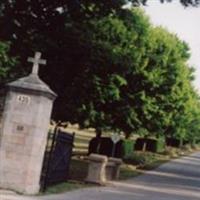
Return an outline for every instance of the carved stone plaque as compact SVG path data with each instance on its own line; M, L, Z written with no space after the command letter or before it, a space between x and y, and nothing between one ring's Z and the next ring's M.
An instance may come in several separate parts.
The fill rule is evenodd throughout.
M31 100L30 96L26 95L18 95L17 98L17 102L20 103L18 104L29 105Z

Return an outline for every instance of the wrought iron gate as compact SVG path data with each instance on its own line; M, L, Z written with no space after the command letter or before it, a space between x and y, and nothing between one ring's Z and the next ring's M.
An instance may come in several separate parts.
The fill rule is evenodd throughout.
M55 128L54 132L53 133L49 133L48 139L45 156L43 166L41 178L41 191L45 191L48 186L58 183L65 182L68 180L68 175L70 162L72 154L73 145L74 137L74 133L72 134L66 132L62 132L59 128Z

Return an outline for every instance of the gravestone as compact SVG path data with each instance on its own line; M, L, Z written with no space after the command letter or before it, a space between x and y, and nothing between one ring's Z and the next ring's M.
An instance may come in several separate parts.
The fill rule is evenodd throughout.
M34 58L30 58L27 60L34 63L32 72L29 76L22 78L7 85L7 94L4 109L1 132L0 133L0 188L11 190L26 194L35 194L39 192L40 186L40 179L43 160L47 139L48 129L53 102L56 96L56 95L38 76L39 64L46 64L45 60L40 59L41 53L37 52Z

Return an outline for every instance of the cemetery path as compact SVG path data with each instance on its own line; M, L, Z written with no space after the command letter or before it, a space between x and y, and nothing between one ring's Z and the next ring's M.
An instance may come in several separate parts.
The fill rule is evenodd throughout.
M200 152L199 152L183 158L174 160L162 165L158 168L154 170L149 171L142 175L126 181L114 183L114 186L104 187L100 187L88 188L62 194L39 197L16 198L16 200L123 200L121 199L130 200L189 200L200 200Z

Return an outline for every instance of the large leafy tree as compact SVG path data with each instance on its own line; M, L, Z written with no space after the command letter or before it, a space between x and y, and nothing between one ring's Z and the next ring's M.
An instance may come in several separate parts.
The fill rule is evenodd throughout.
M147 18L138 10L134 10L124 21L113 15L99 20L91 20L88 24L83 26L81 31L80 25L77 29L82 38L83 44L85 45L84 49L89 49L88 56L88 60L83 64L85 67L75 79L71 88L72 93L66 92L72 99L71 103L67 104L64 101L60 108L61 109L67 105L66 109L70 112L66 112L64 118L70 118L70 114L75 113L74 119L78 121L81 125L86 127L92 126L98 129L107 129L122 130L128 133L132 132L137 129L140 124L137 114L134 107L134 101L131 99L133 95L133 91L127 90L127 87L134 87L134 80L140 78L136 71L140 69L142 62L141 58L144 53L144 46L145 42L148 37L148 28L150 25ZM55 112L59 114L62 112Z
M12 0L11 1L3 0L0 3L0 27L3 27L0 32L0 40L11 41L11 54L15 56L20 54L20 63L16 71L16 76L21 76L28 73L30 71L30 67L26 64L27 57L37 50L44 52L44 56L48 59L48 65L41 70L41 75L44 80L51 85L54 90L59 94L63 94L63 85L69 85L77 74L82 66L81 65L82 61L84 61L87 56L85 49L81 48L77 43L78 40L77 35L73 35L72 28L73 27L86 22L91 19L98 19L109 15L112 13L119 15L127 15L130 11L122 9L123 5L128 2L133 2L134 4L145 3L145 0L119 0L115 1L97 0L70 0L66 1L62 0L49 1L45 0L26 0L22 1ZM188 5L198 4L198 0L180 0L181 3ZM70 76L68 72L68 71L70 71Z
M86 62L82 64L85 65L72 83L72 87L65 89L62 100L59 104L60 108L55 117L59 119L68 119L72 118L84 127L94 127L98 129L108 129L121 130L128 134L137 131L139 127L143 127L149 135L172 135L178 137L186 131L185 127L181 121L186 112L187 106L187 102L190 97L191 85L191 69L187 66L186 62L189 57L189 50L186 44L180 40L174 35L161 28L152 28L147 18L139 9L135 9L128 15L123 13L121 17L113 15L99 19L90 20L88 23L76 28L74 34L79 35L80 43L88 53ZM183 132L178 130L184 128ZM66 101L69 95L69 101ZM63 108L66 112L62 112Z
M154 30L150 25L147 18L138 10L133 11L121 8L128 1L122 0L113 1L99 0L71 0L65 1L29 0L21 1L13 0L9 1L4 0L0 1L0 26L5 28L0 30L0 39L11 41L11 55L20 55L20 62L13 74L21 76L31 70L25 61L35 49L44 52L44 56L48 61L48 65L40 70L41 77L59 94L54 111L54 118L78 123L82 126L88 127L92 126L98 129L107 129L122 130L128 134L136 130L141 126L151 133L177 132L178 123L171 123L181 121L181 116L185 113L188 96L186 86L189 80L189 73L184 63L188 56L186 45L162 30ZM185 0L179 0L184 5L198 5L199 1ZM135 6L148 1L132 0Z
M196 97L195 99L194 97L192 101L190 101L190 105L188 109L189 109L187 117L187 124L186 129L187 133L184 138L186 140L190 142L190 144L195 145L197 141L198 143L200 140L200 110L199 97Z
M174 112L180 109L180 108L185 102L184 96L186 92L184 85L190 84L190 70L186 64L187 59L189 58L188 49L187 45L179 40L176 36L170 34L165 30L161 28L154 28L151 32L149 39L146 56L147 62L146 68L142 72L144 77L142 81L144 86L143 91L141 91L142 98L142 110L139 106L140 112L146 113L143 115L141 115L144 127L151 133L159 133L164 134L169 130L170 124L172 120L172 116Z

